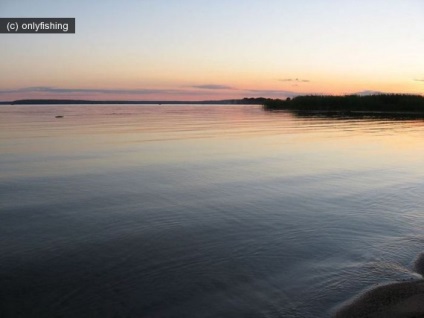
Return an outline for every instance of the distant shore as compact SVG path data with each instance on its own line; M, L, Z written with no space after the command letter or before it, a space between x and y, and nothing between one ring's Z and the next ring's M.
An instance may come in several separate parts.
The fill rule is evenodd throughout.
M424 97L420 95L394 94L380 94L367 96L351 95L340 96L322 95L297 96L292 99L288 98L286 100L276 99L269 99L264 102L264 109L269 110L288 110L306 113L343 113L347 114L354 113L360 114L369 113L415 114L424 114Z
M238 105L263 105L267 98L244 98L242 99L212 100L190 101L173 101L165 100L167 101L155 100L89 100L67 99L25 99L17 100L6 102L0 102L0 104L7 105L77 105L88 104L92 105L101 104L152 104L160 105L161 104L165 105L174 104L190 104L194 105L198 104L217 105L233 104Z
M364 96L356 95L332 96L334 95L307 95L284 99L274 99L261 97L236 99L216 100L183 101L179 100L111 100L90 100L68 99L25 99L0 102L1 105L82 105L86 104L91 105L110 105L114 104L135 105L151 104L160 105L182 104L197 105L223 105L227 104L242 105L262 105L265 110L288 110L300 115L316 114L339 115L346 115L359 116L368 114L373 115L383 114L396 115L424 115L424 97L420 95L396 94L377 94Z

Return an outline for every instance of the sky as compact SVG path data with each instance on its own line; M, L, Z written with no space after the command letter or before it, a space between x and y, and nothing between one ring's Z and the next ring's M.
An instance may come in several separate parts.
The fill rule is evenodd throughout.
M0 17L71 17L76 19L76 34L0 34L0 101L31 98L114 100L209 100L251 97L285 98L305 94L399 93L424 94L424 0L213 0L140 0L128 1L0 0Z

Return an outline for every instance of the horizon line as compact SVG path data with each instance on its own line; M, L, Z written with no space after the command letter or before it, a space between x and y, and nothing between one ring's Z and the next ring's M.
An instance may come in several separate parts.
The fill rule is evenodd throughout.
M279 98L265 97L261 96L259 97L228 98L226 99L215 99L193 100L128 100L110 99L112 100L104 99L99 100L97 99L89 99L49 98L30 98L18 99L6 101L0 101L1 104L8 104L13 105L14 103L23 102L67 102L70 104L73 102L82 103L80 102L97 103L128 103L161 104L168 103L166 104L179 103L188 103L193 104L197 103L230 102L249 100L251 101L261 99L281 99ZM350 96L355 95L359 96L366 95L404 95L419 96L424 97L424 94L402 93L393 93L375 92L371 94L361 94L362 92L347 94L300 94L296 96Z

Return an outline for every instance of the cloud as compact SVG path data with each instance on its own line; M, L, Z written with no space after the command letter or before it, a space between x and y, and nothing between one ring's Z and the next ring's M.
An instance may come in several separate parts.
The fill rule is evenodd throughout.
M239 89L224 85L209 84L207 85L199 85L178 89L132 89L78 88L69 88L46 86L41 86L25 87L16 89L0 90L0 96L6 96L11 93L15 99L32 98L43 96L43 98L96 98L100 95L112 96L109 98L118 98L113 96L121 95L126 98L130 95L149 98L169 98L178 99L180 95L182 99L187 99L187 96L192 96L193 98L206 99L234 98L251 97L282 98L293 97L310 93L299 92L288 90L262 89Z
M278 79L278 81L283 82L295 82L299 83L302 82L304 83L309 82L311 81L306 79L292 78L288 78L284 79Z
M412 81L424 82L424 79L415 79Z
M73 88L66 88L46 87L40 86L42 87L28 87L12 90L0 90L0 94L21 93L39 93L68 94L131 94L142 95L155 94L172 94L185 93L184 91L178 90L156 89L95 89Z
M255 94L255 96L268 97L294 97L300 95L304 95L308 93L301 93L292 91L284 90L267 90L265 89L261 90L249 89L251 90L246 90L246 92L251 94Z
M372 90L365 90L361 91L353 93L353 95L359 95L363 96L372 95L384 94L384 92Z
M231 90L236 89L230 86L225 85L211 84L205 84L203 85L194 85L189 87L194 88L204 89L217 90Z
M212 100L227 99L242 98L248 94L248 90L239 89L223 85L198 85L199 87L188 86L167 88L163 89L159 88L140 88L136 89L114 88L90 88L74 87L36 86L8 89L4 88L0 88L0 100L35 99L33 98L44 99L102 99L109 100L107 99L156 100Z

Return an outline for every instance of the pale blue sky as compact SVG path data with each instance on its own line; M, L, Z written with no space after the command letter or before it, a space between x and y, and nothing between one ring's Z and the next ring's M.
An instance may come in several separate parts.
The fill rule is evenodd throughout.
M391 92L423 93L424 87L424 53L424 0L377 0L337 1L333 0L263 1L187 1L18 1L3 0L0 4L0 17L76 17L76 35L1 34L0 89L0 100L18 97L69 97L75 89L76 98L173 99L225 98L264 95L283 97L301 93L329 93L340 94L368 90ZM27 87L39 87L32 91Z

